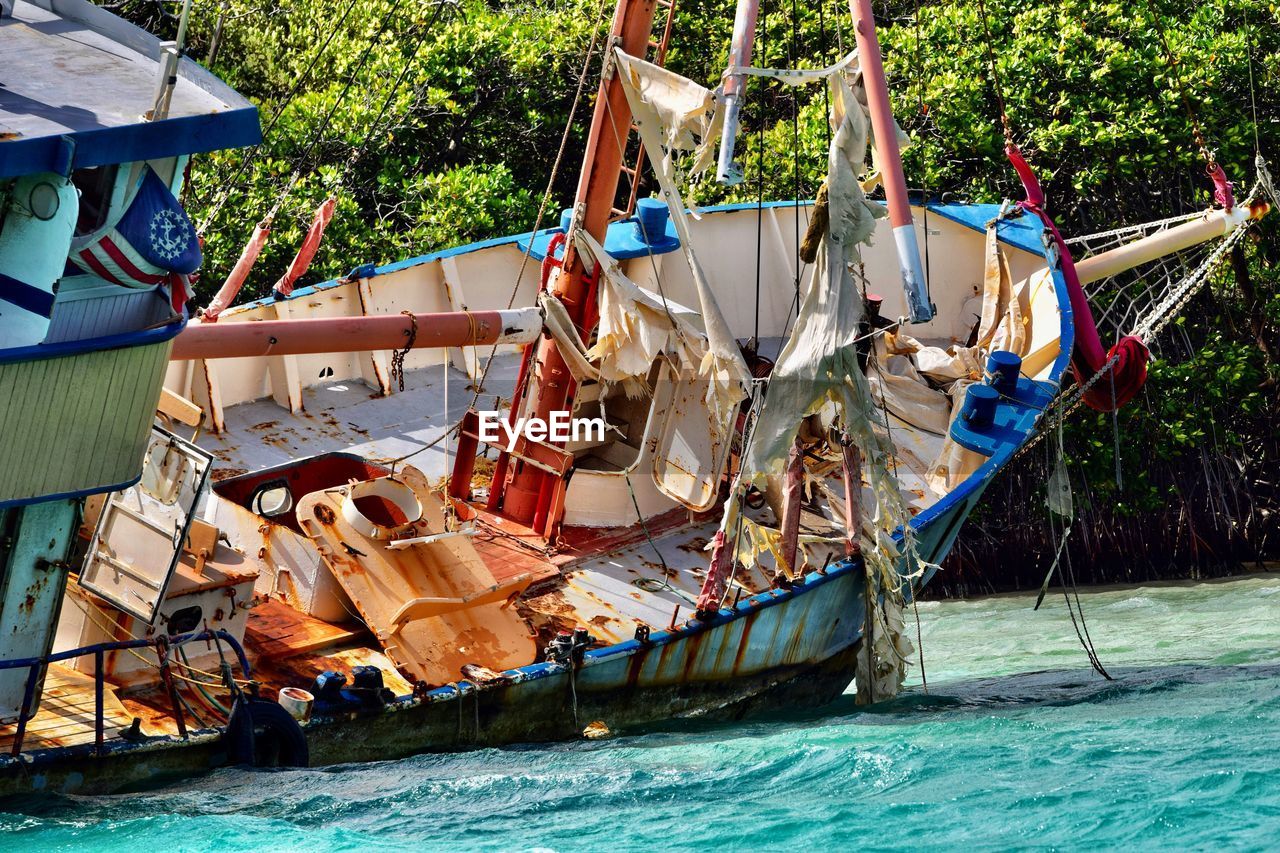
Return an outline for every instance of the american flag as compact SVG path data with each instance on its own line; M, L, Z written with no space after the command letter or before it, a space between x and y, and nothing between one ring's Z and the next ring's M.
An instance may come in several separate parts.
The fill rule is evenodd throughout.
M96 240L72 253L70 260L79 268L115 284L133 288L143 288L163 285L167 287L174 310L180 313L186 301L192 296L191 277L200 266L202 259L200 244L193 225L181 205L161 179L147 166L144 170L132 202L122 216Z

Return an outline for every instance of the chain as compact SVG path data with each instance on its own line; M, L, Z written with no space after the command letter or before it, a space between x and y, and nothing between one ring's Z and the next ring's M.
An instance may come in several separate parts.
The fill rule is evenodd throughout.
M1208 146L1202 129L1182 79L1179 67L1181 63L1175 56L1167 40L1163 24L1154 6L1153 0L1148 0L1148 8L1151 13L1157 34L1171 72L1178 89L1180 98L1187 113L1191 127L1193 139L1206 164L1206 174L1213 175L1218 168L1215 153Z
M1111 230L1063 239L1068 246L1080 245L1116 237L1123 237L1138 234L1152 234L1166 229L1172 225L1184 223L1202 216L1203 212L1194 212L1136 225L1118 227Z
M1175 289L1150 312L1147 320L1138 324L1133 334L1143 338L1156 336L1185 305L1204 282L1226 253L1240 241L1248 228L1244 226L1237 228L1215 248L1213 252L1206 258L1192 275L1188 277L1180 287Z
M1210 274L1222 261L1224 257L1244 236L1251 225L1246 222L1236 227L1199 265L1178 287L1174 289L1149 312L1146 319L1138 323L1130 334L1146 340L1156 337L1181 310L1208 279ZM1052 406L1046 409L1041 423L1036 432L1011 459L1017 459L1035 447L1044 436L1064 422L1083 402L1085 395L1096 383L1109 374L1120 358L1115 354L1084 383L1059 396ZM1264 168L1249 196L1248 204L1261 192L1268 192Z
M403 348L397 350L392 354L390 374L392 381L398 382L399 392L404 392L404 359L415 344L418 328L416 317L410 310L400 312L410 318L411 326L407 334L408 338Z

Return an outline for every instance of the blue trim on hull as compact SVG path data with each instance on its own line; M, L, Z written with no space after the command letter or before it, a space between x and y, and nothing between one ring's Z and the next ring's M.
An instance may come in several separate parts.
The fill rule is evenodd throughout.
M721 698L745 702L792 677L811 670L844 653L846 660L825 678L838 694L853 676L847 657L860 638L865 617L860 565L846 561L823 572L812 572L793 589L759 594L705 621L693 621L673 631L656 632L649 643L628 642L590 651L573 675L579 700L610 704L618 713L607 717L611 725L638 726L670 717L666 703L627 704L632 691L669 691L682 684L704 684ZM468 743L430 737L427 716L397 717L405 712L440 707L451 726L458 714L448 703L457 702L465 714L473 712L461 701L497 702L502 709L545 708L549 697L569 697L570 671L566 665L541 663L508 671L503 682L484 685L463 681L415 695L399 696L380 709L354 707L315 715L304 728L309 741L333 737L336 728L386 716L423 724L422 740L412 744L412 752L458 748ZM18 758L0 754L0 788L54 789L59 776L77 786L85 784L84 776L98 773L97 788L113 785L110 766L83 763L92 755L92 747L31 749ZM215 765L220 729L193 731L188 741L172 736L153 737L141 743L108 740L101 755L125 760L190 748L191 763L182 768L187 776ZM547 738L546 721L535 714L526 721L534 736L497 738L499 744ZM719 700L699 703L700 693L682 697L686 710L715 712ZM580 731L565 712L556 737L568 737ZM754 687L726 694L723 688L739 677ZM815 597L804 592L829 587L830 594ZM796 682L796 691L808 690L808 683ZM522 727L525 722L514 709L514 718Z
M165 342L177 336L185 327L187 320L185 312L182 316L163 326L139 331L79 340L47 344L41 344L0 350L0 364L47 359Z
M442 250L382 265L368 263L355 266L347 276L329 280L294 290L287 299L294 299L311 295L340 285L351 278L371 278L396 272L440 260L459 256L500 246L527 244L530 238L550 240L550 235L561 229L555 227L533 232L527 232L489 239ZM756 203L740 203L701 208L702 213L730 212L747 209L756 209ZM764 209L812 206L812 201L776 201L763 204ZM244 308L266 305L280 300L270 295L235 307ZM668 229L674 228L668 224Z
M152 123L143 123L76 132L72 134L0 142L0 179L49 171L66 177L74 169L131 162L256 145L262 141L256 107L245 107L230 111L174 118Z
M131 487L140 481L141 475L130 480L112 485L91 488L58 494L44 495L7 501L0 501L0 509L4 509L57 501L86 498L90 496L124 490Z

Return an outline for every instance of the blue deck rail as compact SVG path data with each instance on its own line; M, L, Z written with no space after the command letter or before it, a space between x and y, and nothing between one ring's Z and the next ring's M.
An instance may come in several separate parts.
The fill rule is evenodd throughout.
M0 670L28 668L28 675L11 753L15 758L21 754L28 720L35 715L31 712L38 676L49 664L93 654L95 661L95 754L102 755L104 740L104 655L108 652L149 647L155 647L162 681L172 704L172 714L177 724L180 736L186 738L187 732L179 698L168 666L168 649L199 641L226 642L237 657L240 668L246 679L251 678L251 670L243 648L236 638L224 630L210 630L206 630L179 635L106 642L33 658L0 660Z

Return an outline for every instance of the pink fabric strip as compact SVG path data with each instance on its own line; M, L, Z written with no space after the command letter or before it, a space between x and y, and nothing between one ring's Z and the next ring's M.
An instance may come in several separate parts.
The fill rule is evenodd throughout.
M321 242L325 230L334 213L336 206L336 197L330 197L316 210L312 223L294 259L287 271L274 285L274 290L285 296L291 295L295 283L308 269Z
M258 224L235 265L217 293L202 313L202 319L206 322L216 322L219 314L233 303L261 252L269 236L271 223L268 218Z

